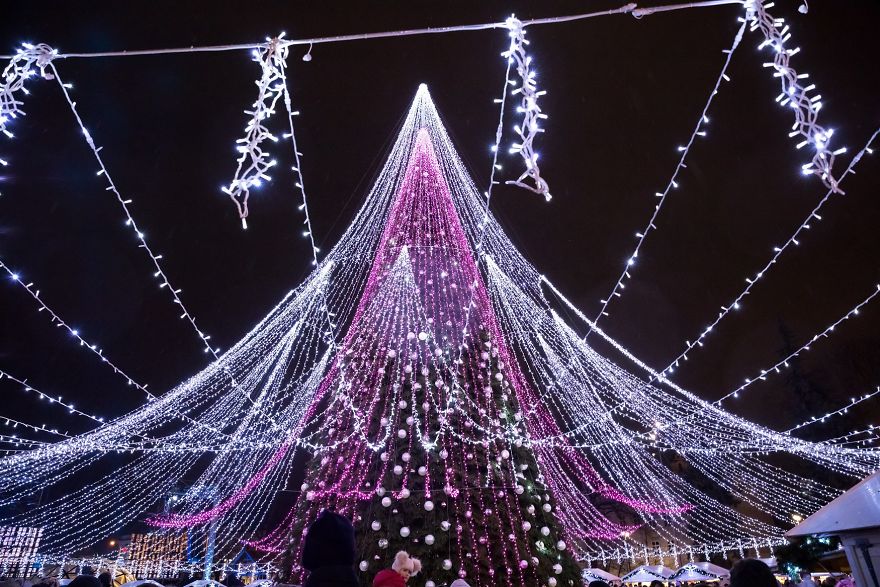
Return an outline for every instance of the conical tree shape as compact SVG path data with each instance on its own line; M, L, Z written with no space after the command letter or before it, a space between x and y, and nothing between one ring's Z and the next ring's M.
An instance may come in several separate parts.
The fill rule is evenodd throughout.
M305 530L321 509L329 507L352 517L357 530L361 580L367 586L378 571L389 566L398 549L422 559L423 570L409 585L447 585L460 576L473 585L581 585L579 570L565 548L561 528L552 512L553 500L543 485L508 374L515 367L504 363L503 341L486 292L426 130L420 130L395 201L392 205L360 303L334 363L322 387L328 390L321 413L337 424L314 445L320 446L308 468L303 496L292 517L291 561L297 561Z

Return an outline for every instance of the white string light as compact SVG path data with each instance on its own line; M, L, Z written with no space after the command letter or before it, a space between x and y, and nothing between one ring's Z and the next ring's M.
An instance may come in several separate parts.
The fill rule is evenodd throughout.
M727 72L733 54L740 44L746 27L744 20L735 36L731 47L724 51L726 57L720 73L717 78L708 99L686 144L678 147L680 157L672 174L663 191L653 194L659 199L655 205L651 216L646 225L641 232L636 232L637 243L635 249L629 256L620 275L608 295L600 300L601 308L598 314L593 318L593 323L599 323L603 316L608 316L607 308L615 297L622 297L620 290L625 288L624 279L631 279L641 248L648 235L657 228L655 222L667 198L671 192L679 187L679 175L687 166L685 162L690 151L697 137L705 137L707 133L705 127L709 122L708 113L723 80L730 80ZM587 330L585 338L590 335L591 330Z
M833 189L829 189L824 196L782 245L773 248L774 253L764 267L753 276L745 278L747 285L729 304L722 306L717 316L693 341L687 340L684 350L669 363L659 374L666 376L671 375L682 360L687 360L690 352L697 346L703 347L703 341L714 328L733 310L739 310L745 297L749 295L753 287L764 278L785 251L792 247L800 245L801 234L810 229L813 223L821 221L823 217L818 213L834 193L840 193ZM871 145L880 133L880 127L869 138L864 148L855 155L847 168L837 181L837 187L851 173L856 165L866 153L872 154Z

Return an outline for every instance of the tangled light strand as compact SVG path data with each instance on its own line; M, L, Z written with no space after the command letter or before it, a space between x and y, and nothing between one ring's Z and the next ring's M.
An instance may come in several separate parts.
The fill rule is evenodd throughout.
M808 78L808 74L800 74L789 65L791 57L799 53L800 48L788 49L784 45L792 36L783 18L774 18L766 10L774 6L773 2L764 3L764 0L746 0L747 19L751 21L751 31L760 30L765 39L757 48L762 49L769 46L775 52L774 61L763 65L775 69L774 77L780 78L782 92L777 96L776 101L782 106L789 106L794 113L795 121L789 136L803 139L795 146L799 149L810 144L816 151L811 162L802 166L802 173L806 175L816 175L833 192L842 193L838 186L839 180L831 173L836 156L846 152L846 148L832 150L829 143L834 130L827 130L818 124L818 114L822 106L821 94L809 95L815 88L815 84L802 85L800 81Z
M0 82L0 131L10 138L15 135L6 127L13 119L26 114L22 109L23 102L16 97L16 91L26 95L30 93L24 83L36 73L35 64L44 79L52 79L51 74L46 73L46 68L57 55L57 50L45 44L36 44L25 43L17 51L2 73L2 82Z
M288 52L287 46L281 42L284 33L270 40L259 49L253 49L253 60L261 65L262 77L257 81L258 95L250 110L244 112L250 117L245 127L245 136L236 141L239 154L235 175L230 184L221 188L235 203L241 219L243 228L247 229L248 201L251 189L260 186L263 181L271 181L268 171L277 164L263 147L265 141L277 142L278 138L267 129L266 122L275 112L275 106L284 93L284 76L283 72Z
M546 94L546 90L538 90L536 83L536 73L531 67L532 58L527 53L524 47L530 43L525 38L526 31L521 21L512 16L506 21L511 41L510 48L501 55L515 61L517 72L520 78L520 85L511 91L512 95L520 94L521 98L517 111L523 113L522 123L513 127L520 138L520 143L513 143L510 152L519 154L524 161L525 171L515 180L510 180L506 182L529 190L544 196L547 202L552 199L547 182L541 177L538 162L538 154L534 151L533 142L538 133L545 132L539 125L547 116L538 105L539 98ZM534 185L524 181L530 178Z

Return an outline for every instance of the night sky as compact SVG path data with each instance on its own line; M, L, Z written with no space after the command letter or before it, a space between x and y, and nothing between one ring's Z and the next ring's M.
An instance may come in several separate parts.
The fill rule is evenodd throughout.
M676 146L687 141L738 27L739 6L723 6L659 14L639 20L621 15L527 29L548 120L537 145L554 200L506 185L497 187L491 206L526 257L591 317L611 288L679 158ZM259 71L246 51L204 54L60 60L56 63L123 196L134 200L133 213L200 326L226 350L306 275L312 265L290 169L290 147L279 142L274 151L280 163L272 184L251 195L250 230L242 231L233 203L219 190L235 173L234 141L240 137ZM773 102L779 84L762 65L771 53L757 51L758 33L747 33L712 109L708 136L693 147L679 190L669 197L622 297L611 306L602 327L651 366L664 367L733 299L826 192L819 180L798 173L811 154L787 137L793 115ZM198 340L158 282L96 165L55 82L34 80L13 140L0 139L0 194L0 258L38 286L45 301L132 376L158 394L208 364ZM378 172L419 83L425 82L478 187L487 183L504 66L505 32L499 30L315 45L310 63L300 60L305 48L292 49L289 69L303 169L317 243L328 250L351 220ZM514 12L523 19L615 8L621 2L360 2L351 4L303 2L136 2L17 3L4 9L0 27L0 52L10 52L22 41L45 42L63 51L100 51L253 42L284 30L294 38L497 21ZM879 280L880 154L864 160L795 250L788 251L737 312L724 320L675 378L706 399L716 399L780 358L783 325L797 348L869 294ZM868 0L811 0L808 15L798 14L796 1L781 0L771 13L788 18L801 52L791 63L818 85L824 104L819 123L836 130L833 145L850 147L835 168L841 172L880 123L880 73L876 35L880 3ZM54 326L21 288L4 277L0 286L0 368L102 417L120 415L142 403L141 395ZM801 367L828 410L880 385L880 300L807 352ZM775 376L753 387L729 408L763 424L788 429L810 413L784 377ZM90 422L41 403L7 380L0 382L1 415L76 432L88 429ZM880 398L840 421L847 427L862 427L880 413ZM522 162L505 154L502 179L513 179ZM837 428L822 424L812 438L835 435ZM511 143L513 118L507 118L505 144Z

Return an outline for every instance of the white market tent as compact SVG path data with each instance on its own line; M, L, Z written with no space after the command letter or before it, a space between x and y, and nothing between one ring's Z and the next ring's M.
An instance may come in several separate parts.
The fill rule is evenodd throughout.
M187 584L183 587L225 587L224 585L216 581L208 580L204 579L200 579Z
M728 570L708 562L696 562L686 564L677 570L669 579L679 581L693 581L706 580L711 581L729 577L730 573Z
M621 578L624 583L650 583L651 581L658 580L664 581L673 575L676 571L662 565L644 565L635 569Z
M608 582L614 581L617 582L621 581L620 577L616 576L601 569L595 568L587 568L582 571L582 576L586 582L601 580Z

